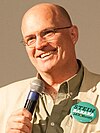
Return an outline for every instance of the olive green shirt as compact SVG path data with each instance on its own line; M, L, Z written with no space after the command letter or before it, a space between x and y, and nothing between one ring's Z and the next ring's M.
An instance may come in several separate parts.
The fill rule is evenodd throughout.
M62 83L60 87L59 88L59 92L55 102L53 100L51 96L45 93L43 93L39 100L38 104L34 113L33 116L32 123L33 121L33 129L32 133L100 133L100 75L92 73L86 69L86 68L81 65L79 72L70 79ZM0 88L0 133L6 133L5 128L6 130L6 125L9 117L13 112L19 109L24 107L26 100L30 90L30 84L33 80L35 77L16 82ZM80 101L87 102L88 102L95 106L98 109L96 118L93 121L89 123L82 123L73 118L70 114L70 110L73 104ZM74 100L76 99L77 101Z
M81 63L79 61L80 69L77 74L76 74L71 78L62 83L59 88L58 94L55 101L52 98L49 94L43 93L40 99L39 98L39 102L35 112L34 111L33 129L32 133L66 133L67 130L67 133L71 133L70 132L72 125L72 121L73 119L71 115L70 114L70 110L73 104L74 104L78 101L74 100L74 99L78 94L81 84L83 77L83 67Z

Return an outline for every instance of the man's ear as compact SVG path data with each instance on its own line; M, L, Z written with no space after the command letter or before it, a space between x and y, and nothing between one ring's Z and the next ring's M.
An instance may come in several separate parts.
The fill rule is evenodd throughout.
M73 25L70 29L70 34L73 44L77 44L76 43L78 39L78 30L77 26Z

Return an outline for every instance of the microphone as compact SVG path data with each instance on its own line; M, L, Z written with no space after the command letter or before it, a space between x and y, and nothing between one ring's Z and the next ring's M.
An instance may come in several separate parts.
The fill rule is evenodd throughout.
M32 114L33 114L35 108L38 100L39 99L39 95L41 95L41 94L44 89L44 82L42 80L38 79L35 79L31 82L30 87L30 92L29 93L25 104L24 107L25 108Z

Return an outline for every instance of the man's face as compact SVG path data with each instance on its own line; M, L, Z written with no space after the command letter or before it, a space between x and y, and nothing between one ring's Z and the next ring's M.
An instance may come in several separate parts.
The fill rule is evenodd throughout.
M71 31L70 33L72 27L68 29L65 29L57 31L53 37L47 40L42 38L40 35L41 31L45 30L43 29L62 27L68 26L70 25L65 25L61 22L60 21L58 17L59 22L55 20L54 14L50 12L51 13L49 13L45 11L41 12L37 11L37 15L34 15L35 12L34 12L29 16L25 18L23 23L22 30L23 38L27 40L30 35L36 36L36 41L32 47L26 46L26 49L29 57L32 63L40 73L43 72L50 72L58 70L62 70L69 66L70 62L73 60L74 52L74 47L73 40L71 36Z

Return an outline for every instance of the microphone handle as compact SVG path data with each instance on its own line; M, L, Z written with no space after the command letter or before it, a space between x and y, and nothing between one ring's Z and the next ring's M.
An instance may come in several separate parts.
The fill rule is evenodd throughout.
M26 108L32 115L36 106L37 100L38 102L39 94L39 93L35 91L30 91L29 93L25 104L24 107L25 108Z

